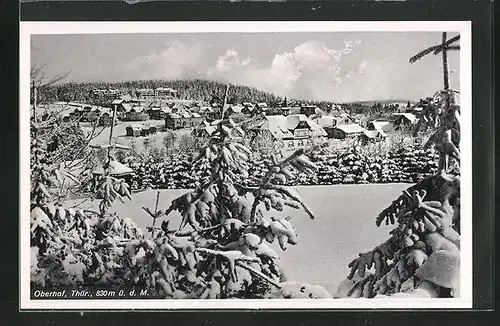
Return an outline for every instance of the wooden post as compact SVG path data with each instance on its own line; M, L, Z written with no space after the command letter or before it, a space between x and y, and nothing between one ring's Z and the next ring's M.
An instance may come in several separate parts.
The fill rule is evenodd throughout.
M448 67L447 48L446 50L447 45L445 44L447 40L447 33L443 31L442 36L442 55L443 67L443 71L445 98L445 108L446 112L449 109L450 105L450 99L449 95L447 91L449 90L449 72Z
M155 216L153 218L152 229L151 233L151 237L154 238L154 233L155 229L154 229L157 217L158 211L159 197L160 193L158 190L157 193L155 207L155 211L154 211Z
M419 60L423 57L433 52L436 55L442 52L443 76L444 85L444 89L446 92L449 88L449 78L448 63L447 50L458 50L461 48L458 46L453 46L452 44L460 39L460 36L456 36L448 40L447 37L447 33L443 31L442 35L442 39L441 43L423 50L409 59L410 63L413 63Z
M443 69L444 87L444 91L449 89L449 73L448 68L446 43L447 39L447 33L443 31L442 36L442 51Z
M113 111L113 115L110 130L109 143L108 154L108 158L110 161L111 157L112 141L114 127L116 119L116 111L117 105L114 105Z
M225 95L224 96L222 109L221 110L222 114L221 119L225 119L224 118L225 111L224 110L226 105L229 88L229 85L226 85Z
M37 103L37 90L35 80L32 81L33 93L33 112L34 122L37 123L36 107Z

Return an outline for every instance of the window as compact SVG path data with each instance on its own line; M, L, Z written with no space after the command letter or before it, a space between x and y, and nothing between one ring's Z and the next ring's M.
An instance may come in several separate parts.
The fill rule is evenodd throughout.
M304 146L304 142L301 140L298 141L298 146Z
M305 129L296 129L294 132L295 137L304 137L309 135L309 130Z
M294 147L294 142L292 141L290 141L288 146L290 147Z

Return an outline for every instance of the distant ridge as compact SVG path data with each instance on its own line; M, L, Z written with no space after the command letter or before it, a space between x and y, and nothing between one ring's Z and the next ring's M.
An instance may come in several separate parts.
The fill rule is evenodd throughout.
M39 91L40 103L50 103L58 101L73 101L92 102L91 94L91 89L119 89L124 93L133 95L135 89L146 88L171 87L177 90L180 99L184 99L198 101L209 101L214 98L223 99L227 83L219 81L201 79L187 80L164 80L155 79L151 80L139 80L115 82L71 82L50 86ZM229 83L228 103L257 102L265 102L272 105L276 103L281 103L285 98L269 92L260 90L256 88L241 85L237 85ZM296 102L309 103L317 105L322 109L327 111L331 104L339 104L347 106L347 111L358 112L367 112L360 108L355 109L352 107L370 107L378 103L382 105L397 103L407 103L409 99L392 99L361 101L342 102L324 101L315 101L304 99L287 98L288 103ZM418 102L410 100L410 104L413 105Z
M209 80L196 79L194 80L143 80L116 82L84 82L80 83L72 82L56 85L43 89L43 93L40 95L45 102L61 101L89 101L91 90L95 88L108 89L120 89L122 92L132 94L135 89L147 88L170 87L178 91L179 98L201 101L209 101L215 97L222 99L224 94L227 83ZM251 87L239 85L229 84L230 86L228 97L228 102L263 102L272 103L283 100L283 98L274 94Z
M383 105L387 104L396 103L406 103L409 101L411 105L418 103L418 101L411 100L405 99L386 99L382 100L376 100L358 101L342 102L339 104L356 104L361 105L370 106L374 104L379 103Z

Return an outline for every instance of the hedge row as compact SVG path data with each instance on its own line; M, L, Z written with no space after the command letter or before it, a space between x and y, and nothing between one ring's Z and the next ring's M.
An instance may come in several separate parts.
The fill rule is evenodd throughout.
M438 160L438 154L432 149L427 150L417 149L404 149L392 152L384 156L370 156L358 153L353 150L340 154L312 155L311 159L318 167L316 174L298 174L295 179L288 185L325 185L348 184L387 183L415 183L437 172ZM130 157L125 161L134 169L135 174L132 180L132 189L186 189L193 188L207 180L209 176L208 166L194 166L190 163L192 158L187 155L177 155L163 162L155 162L151 159L139 159ZM252 160L248 178L239 182L249 185L255 185L267 172L267 159Z

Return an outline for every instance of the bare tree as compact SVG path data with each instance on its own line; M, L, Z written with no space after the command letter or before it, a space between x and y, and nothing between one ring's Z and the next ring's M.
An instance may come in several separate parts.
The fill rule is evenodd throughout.
M34 113L33 115L35 123L37 122L36 109L39 91L44 88L52 85L67 78L71 71L69 71L63 74L57 74L53 76L48 76L45 72L45 67L48 65L44 64L38 65L35 64L30 67L31 93Z

